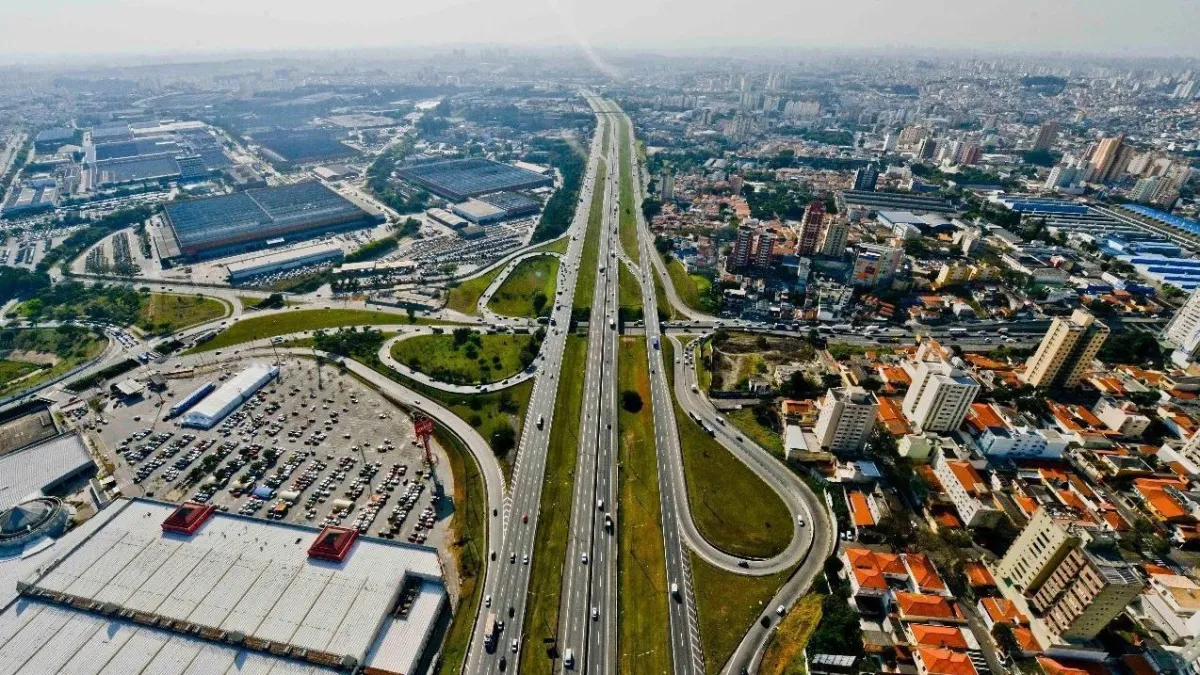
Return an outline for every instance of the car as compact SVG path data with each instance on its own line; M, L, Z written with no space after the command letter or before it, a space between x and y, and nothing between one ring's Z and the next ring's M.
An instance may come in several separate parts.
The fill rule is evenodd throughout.
M516 562L516 555L517 554L513 553L510 556L510 564Z
M523 557L523 564L528 565L529 563L529 556L530 555L526 554Z
M522 515L522 522L524 523L528 523L528 515L527 513Z
M591 615L593 620L598 620L599 616L599 612L598 607L593 607L591 611Z
M519 642L517 638L513 638L511 641L511 650L514 654L518 652L519 646Z
M491 607L492 601L491 595L487 595L485 598L485 607Z
M776 612L779 616L783 616L785 614L786 610L785 606L781 604L776 608Z
M583 565L588 563L588 557L587 553L583 553L581 557L581 561Z

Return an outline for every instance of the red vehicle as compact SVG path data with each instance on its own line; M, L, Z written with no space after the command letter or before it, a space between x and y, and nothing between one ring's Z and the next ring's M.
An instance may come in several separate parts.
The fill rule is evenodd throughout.
M528 514L523 514L522 519L524 524L528 522Z

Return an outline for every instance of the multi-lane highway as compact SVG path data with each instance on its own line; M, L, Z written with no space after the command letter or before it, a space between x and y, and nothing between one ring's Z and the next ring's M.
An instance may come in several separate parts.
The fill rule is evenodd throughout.
M480 607L465 669L466 673L495 673L502 669L515 671L523 655L519 649L526 611L526 601L545 467L546 456L559 384L566 339L566 327L570 324L571 302L574 293L594 188L604 189L596 179L603 134L599 124L591 146L588 170L569 232L570 238L558 279L558 288L563 291L551 314L551 327L544 342L537 366L539 374L535 381L519 446L511 485L502 510L493 512L493 526L502 529L500 549L490 552L483 594L491 600L491 607ZM558 420L560 424L573 424L575 420ZM498 626L490 625L489 618L498 621Z
M571 518L562 584L559 642L564 665L590 673L615 673L617 600L616 538L612 528L606 527L605 516L616 507L616 372L617 268L613 255L617 248L617 161L613 142L605 150L608 157L604 188L603 218L600 223L598 254L599 267L594 285L588 324L588 345Z

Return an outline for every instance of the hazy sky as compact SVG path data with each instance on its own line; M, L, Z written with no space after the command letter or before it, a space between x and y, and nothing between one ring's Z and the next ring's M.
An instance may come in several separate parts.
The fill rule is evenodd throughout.
M954 49L1064 51L1121 55L1200 56L1200 0L693 0L0 0L0 54L7 60L27 56L50 58L82 53L143 54L341 48L400 47L418 45L480 43L524 45L565 45L584 41L596 47L634 47L648 50L719 45L766 45L788 47L874 47L906 45Z

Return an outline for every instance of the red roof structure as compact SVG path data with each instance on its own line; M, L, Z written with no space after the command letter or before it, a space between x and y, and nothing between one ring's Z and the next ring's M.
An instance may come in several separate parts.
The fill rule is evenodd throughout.
M310 557L335 562L341 562L346 556L358 536L357 530L343 527L327 526L319 534L307 552Z
M190 536L196 532L200 527L216 510L216 506L212 504L201 504L193 502L186 502L179 505L166 520L162 522L161 527L163 531L176 533Z

